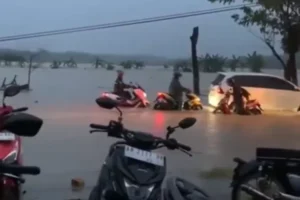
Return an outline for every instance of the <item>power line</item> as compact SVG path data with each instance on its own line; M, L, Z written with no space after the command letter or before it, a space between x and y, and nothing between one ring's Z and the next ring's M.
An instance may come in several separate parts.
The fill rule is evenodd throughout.
M126 26L134 25L164 21L182 18L205 15L210 14L225 12L236 10L240 9L246 6L249 7L254 7L259 6L256 4L251 3L253 4L245 4L233 6L228 6L220 8L212 9L181 13L169 15L140 19L134 20L117 22L113 23L100 24L96 25L87 26L72 28L55 30L51 31L47 31L39 32L24 34L10 36L0 37L0 42L10 41L15 40L27 39L41 37L51 36L55 35L68 34L78 32L90 31L95 30L112 28Z

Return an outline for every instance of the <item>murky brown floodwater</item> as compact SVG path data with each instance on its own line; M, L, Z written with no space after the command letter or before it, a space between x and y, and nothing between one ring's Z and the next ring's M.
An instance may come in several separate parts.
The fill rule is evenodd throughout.
M94 122L105 123L117 117L117 112L98 108L94 101L101 91L110 90L115 76L115 72L88 69L66 70L39 69L34 72L32 85L33 91L21 94L17 97L7 100L11 104L17 106L30 106L32 112L44 119L45 123L39 135L34 138L24 138L25 164L41 166L42 175L28 178L27 188L29 188L28 199L39 197L43 199L66 199L72 195L69 189L70 179L76 176L83 177L86 181L87 190L77 195L86 196L90 188L94 185L102 162L113 139L107 138L105 134L88 134L89 123ZM126 109L124 119L127 127L138 130L150 131L159 136L163 136L167 125L174 125L181 119L188 116L196 117L198 121L194 127L186 130L180 130L173 135L183 143L193 146L194 157L189 157L180 152L161 150L168 156L169 174L182 176L197 180L200 169L206 169L217 166L232 166L232 157L239 156L247 158L254 157L256 146L299 148L299 116L280 116L276 115L260 116L232 116L214 115L206 111L200 112L160 112L149 110ZM165 91L168 86L168 81L171 76L171 72L158 69L146 69L142 71L126 71L126 80L138 81L148 92L149 98L153 100L157 91ZM26 79L26 70L18 69L13 70L1 69L0 79L5 75L11 77L16 73L20 78L20 83ZM210 81L214 78L215 74L201 74L201 90L207 90ZM186 85L191 86L191 74L185 74L183 81Z

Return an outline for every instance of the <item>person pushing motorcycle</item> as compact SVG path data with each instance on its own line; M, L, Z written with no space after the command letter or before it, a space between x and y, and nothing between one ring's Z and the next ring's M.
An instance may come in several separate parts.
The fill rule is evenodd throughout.
M120 97L129 98L130 98L132 97L128 97L127 93L125 92L124 91L125 87L126 88L132 87L128 84L126 84L123 82L124 72L120 70L118 70L117 73L118 73L117 77L115 81L114 88L114 93L120 96Z
M181 110L183 100L183 92L190 92L190 90L182 86L181 82L180 81L181 76L182 78L182 74L179 72L174 72L174 73L173 77L169 86L169 93L174 99L177 103L178 106L177 107L178 110Z
M233 78L229 78L227 82L230 87L232 87L233 102L232 102L235 106L237 115L238 114L243 115L247 114L245 110L244 101L243 102L243 97L247 100L245 101L249 101L250 93L246 90L240 86L235 82Z

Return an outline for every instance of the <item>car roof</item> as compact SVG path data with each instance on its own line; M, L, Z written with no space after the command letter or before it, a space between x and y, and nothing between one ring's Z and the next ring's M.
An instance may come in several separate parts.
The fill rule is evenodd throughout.
M282 77L270 74L262 73L246 72L218 72L218 74L221 74L227 77L230 77L239 75L256 76L265 76L278 78L286 81L295 86L297 86L291 82L286 80L283 78Z

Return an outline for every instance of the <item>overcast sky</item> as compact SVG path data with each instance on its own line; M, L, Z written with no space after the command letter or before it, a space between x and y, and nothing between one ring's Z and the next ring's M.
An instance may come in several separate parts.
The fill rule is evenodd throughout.
M266 54L270 54L269 49L246 29L235 24L230 17L233 12L229 12L182 19L132 26L63 35L7 42L0 45L0 48L29 49L34 50L38 48L42 48L53 51L82 51L94 53L131 54L147 54L171 57L184 57L190 55L190 44L189 37L194 26L199 26L200 30L200 38L198 44L198 54L211 53L217 53L229 56L233 54L241 55L256 50L261 53ZM66 28L137 19L147 17L151 17L220 7L223 5L217 4L212 4L205 0L46 0L10 0L1 2L1 10L0 15L1 31L0 36L6 36L34 32Z

